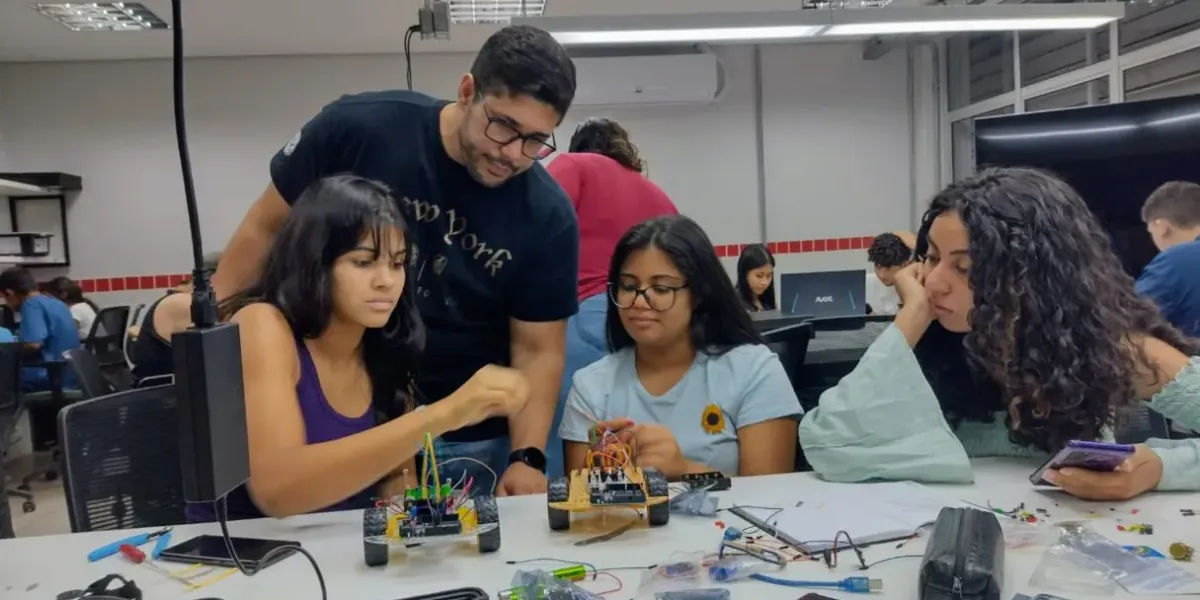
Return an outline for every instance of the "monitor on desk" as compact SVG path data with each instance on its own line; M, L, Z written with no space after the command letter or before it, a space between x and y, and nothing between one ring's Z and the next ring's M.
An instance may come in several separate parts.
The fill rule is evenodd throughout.
M866 313L866 270L846 270L810 273L784 273L781 278L781 309L783 313L812 315L814 319L837 319L849 317L865 317Z

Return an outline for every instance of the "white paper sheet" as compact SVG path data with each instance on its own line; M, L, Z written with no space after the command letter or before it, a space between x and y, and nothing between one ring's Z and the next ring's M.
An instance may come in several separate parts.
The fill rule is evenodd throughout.
M946 506L962 507L965 503L950 496L913 482L893 482L850 484L823 482L807 486L793 498L780 499L762 506L779 506L782 510L744 507L747 512L774 525L778 531L800 542L814 542L808 546L815 551L828 546L839 531L845 531L858 544L864 545L885 540L907 537L920 528L935 521L941 509Z

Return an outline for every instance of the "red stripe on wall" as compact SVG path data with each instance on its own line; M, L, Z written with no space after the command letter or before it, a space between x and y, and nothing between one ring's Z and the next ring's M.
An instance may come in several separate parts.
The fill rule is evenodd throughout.
M84 293L148 290L162 290L177 285L191 275L181 274L145 275L130 275L114 277L79 279L78 283ZM767 242L768 250L777 255L814 253L840 251L860 251L868 248L875 236L855 237L776 241ZM750 243L714 245L717 256L723 258L737 258Z

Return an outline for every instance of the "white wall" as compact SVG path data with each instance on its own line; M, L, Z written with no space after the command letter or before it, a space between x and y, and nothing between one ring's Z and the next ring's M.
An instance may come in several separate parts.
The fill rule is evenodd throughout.
M725 93L714 105L573 110L557 135L564 147L577 121L590 116L609 115L624 124L647 159L651 175L686 213L703 224L732 270L739 244L773 241L781 272L864 267L863 239L883 231L911 226L915 193L926 199L936 184L937 140L927 134L935 129L937 106L929 55L911 63L904 47L874 61L863 61L858 44L761 46L761 104L756 79L754 47L719 48L726 72ZM172 119L170 69L167 61L0 64L0 127L13 169L69 172L83 176L83 189L69 210L72 267L62 271L93 286L149 289L94 294L101 304L151 300L169 278L189 271L189 246ZM400 56L344 56L192 60L187 64L189 135L206 249L223 247L249 205L268 182L267 165L272 154L320 107L343 93L403 86L404 62ZM473 57L459 54L425 54L414 57L415 88L449 97ZM763 153L758 152L756 123L760 103L763 123ZM759 206L759 161L762 160L765 213ZM910 83L917 93L916 123L911 122ZM61 272L47 269L38 276L45 280ZM816 252L822 246L844 250Z

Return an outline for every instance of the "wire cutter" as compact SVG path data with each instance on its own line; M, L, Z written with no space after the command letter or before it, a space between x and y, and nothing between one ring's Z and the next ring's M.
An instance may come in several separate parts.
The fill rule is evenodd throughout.
M135 547L143 545L152 540L157 540L150 554L151 558L156 559L169 547L172 528L168 527L157 531L138 534L116 541L91 551L87 557L90 562L95 562L118 553L123 545L127 545Z

